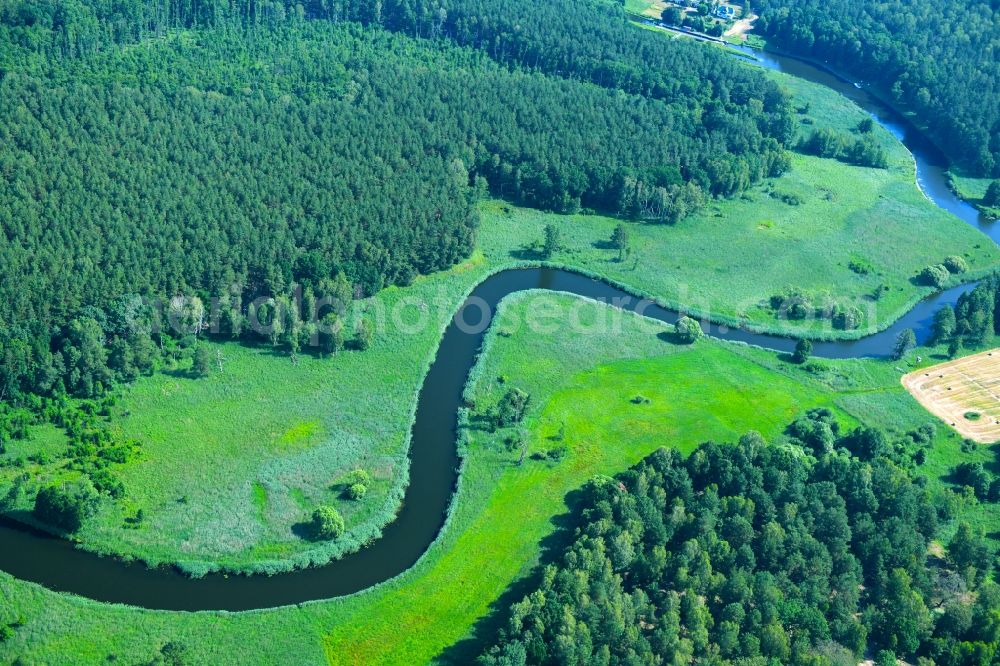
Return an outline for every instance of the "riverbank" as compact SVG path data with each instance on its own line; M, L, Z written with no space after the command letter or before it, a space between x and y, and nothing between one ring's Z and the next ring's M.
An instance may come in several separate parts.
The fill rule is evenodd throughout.
M788 52L758 37L759 43L747 44L747 48L757 52L763 57L776 56L801 62L828 73L858 91L865 96L869 96L919 133L919 143L923 152L933 152L926 158L942 173L938 177L949 186L949 190L957 197L980 212L989 221L1000 220L1000 208L985 206L981 201L986 188L995 179L961 175L954 167L949 166L945 151L927 133L927 126L921 122L917 115L899 106L892 98L890 91L883 86L862 80L828 63L809 56ZM906 136L912 140L916 138L905 129L892 132L899 138ZM755 57L751 52L744 54L751 58ZM863 105L864 99L854 99ZM886 125L886 118L881 116L881 121ZM946 208L954 210L953 205Z
M987 189L991 183L999 179L983 178L961 175L952 169L947 171L948 183L955 194L973 205L987 218L995 222L1000 220L1000 206L989 206L984 203L984 199Z

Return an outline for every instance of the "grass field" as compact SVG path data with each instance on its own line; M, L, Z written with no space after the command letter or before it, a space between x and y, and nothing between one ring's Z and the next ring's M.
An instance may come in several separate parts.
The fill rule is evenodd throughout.
M625 7L626 12L648 18L653 18L658 19L667 5L663 0L626 0Z
M773 440L797 413L812 406L831 406L846 426L863 420L901 433L932 418L904 391L892 363L869 361L823 361L810 373L761 350L709 341L683 346L671 343L659 325L622 314L620 332L590 324L606 314L606 306L558 295L544 296L556 322L568 322L571 310L580 326L556 326L542 335L520 327L533 294L512 298L504 307L467 391L480 414L510 386L518 386L532 396L525 422L530 454L565 445L567 455L558 463L525 459L502 444L508 432L469 429L460 493L446 531L416 567L393 581L354 596L290 608L240 614L151 612L103 605L51 593L0 574L0 592L7 601L4 613L27 620L10 642L0 645L0 659L21 654L30 663L99 663L112 654L125 663L149 659L167 641L183 642L193 664L238 660L252 644L255 660L277 662L294 653L297 663L422 663L433 659L466 664L477 648L476 635L489 636L494 627L491 611L513 583L530 573L569 493L595 474L618 472L661 445L688 451L705 439L728 440L751 428ZM992 456L986 446L968 455L959 451L958 438L941 428L924 469L938 488L955 461ZM966 507L987 527L998 523L994 504ZM634 405L637 394L650 402Z
M989 217L993 219L1000 219L1000 206L987 207L983 202L986 191L993 179L964 176L950 171L949 178L951 185L959 196L969 201L975 205Z
M200 572L219 566L232 570L276 571L325 561L373 537L394 516L408 475L407 445L417 391L445 324L465 291L485 274L485 263L478 257L452 271L422 279L407 289L391 288L359 306L381 323L372 348L363 352L347 351L325 360L301 354L297 364L270 349L208 343L222 352L224 371L199 380L189 377L188 362L127 386L111 413L111 428L143 443L141 457L116 469L126 486L126 500L107 503L77 536L88 549L119 554L150 562L179 562L189 571ZM293 531L318 504L333 504L344 515L350 533L334 542L319 544L305 540ZM50 427L36 430L32 441L12 444L5 458L21 458L47 450L52 455L66 443L58 431ZM343 499L338 481L356 467L368 471L374 482L362 501ZM405 333L391 314L402 301L426 303L427 325ZM31 471L40 478L58 478L59 465L43 465ZM141 509L146 518L137 529L125 521ZM418 312L412 307L397 310L404 325ZM0 469L0 487L4 478L24 471L18 468ZM378 378L378 391L372 391L372 379Z
M920 369L901 378L902 385L929 411L937 416L963 436L981 443L994 443L1000 440L1000 360L1000 351L996 349Z

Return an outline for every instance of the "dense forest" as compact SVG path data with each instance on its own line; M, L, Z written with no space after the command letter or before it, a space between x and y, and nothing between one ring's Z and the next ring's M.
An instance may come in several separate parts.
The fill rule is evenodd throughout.
M929 549L941 522L953 519L950 503L927 489L926 479L916 474L935 429L929 425L893 439L880 430L863 427L843 433L830 411L815 408L792 423L781 443L769 446L758 433L748 433L735 445L704 444L686 459L672 449L662 449L617 478L596 477L581 492L572 511L567 543L541 572L534 590L512 605L498 643L479 658L483 665L554 664L761 664L856 665L869 649L879 664L895 664L897 657L912 663L945 665L990 664L1000 642L1000 589L990 581L994 558L982 534L962 523L940 550Z
M651 37L628 25L620 11L601 5L578 5L558 32L547 9L523 2L500 22L495 6L476 30L469 23L481 8L470 0L455 6L412 12L406 6L203 2L6 2L0 8L0 260L6 271L0 290L0 399L15 401L24 394L98 396L108 385L136 375L136 362L173 308L186 323L181 335L213 333L237 338L246 334L296 351L311 331L298 323L324 317L317 308L285 312L304 289L306 301L359 297L455 264L472 249L477 222L475 202L486 191L528 205L567 213L587 207L664 222L676 222L714 196L730 196L788 167L784 147L793 130L783 93L757 72L710 50ZM263 320L270 333L247 332L249 319ZM167 305L159 312L148 303L154 297Z
M874 3L851 0L760 0L759 30L780 47L823 60L890 91L894 102L917 115L919 122L927 125L933 138L954 161L980 176L1000 175L1000 4L995 0L898 0Z
M954 307L947 304L936 312L933 320L931 344L949 344L949 354L954 359L963 347L978 347L992 339L994 335L1000 334L1000 290L1000 274L994 274L983 280L971 291L960 295Z

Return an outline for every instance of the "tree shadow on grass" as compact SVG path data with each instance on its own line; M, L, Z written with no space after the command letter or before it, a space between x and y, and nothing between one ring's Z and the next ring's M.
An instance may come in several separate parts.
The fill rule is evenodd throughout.
M442 651L434 660L447 664L471 664L485 650L496 642L500 630L505 627L510 607L538 587L544 567L556 561L573 541L574 530L579 524L578 504L583 500L583 489L574 489L563 498L568 510L551 518L550 523L556 528L540 542L539 562L525 575L517 579L495 600L490 604L488 612L475 622L468 636Z
M166 376L177 379L192 379L196 377L190 368L180 369L182 368L171 368L167 369L163 369L159 372Z
M657 334L657 338L662 341L675 345L685 347L690 347L693 343L683 340L677 335L675 331L662 331Z
M474 431L490 433L495 433L498 429L491 414L475 413L471 413L468 417L465 427L469 430Z
M509 255L515 259L527 261L538 261L546 258L545 257L544 253L538 249L533 247L521 247L521 248L510 250Z
M299 538L305 541L314 542L320 542L324 540L316 537L309 521L300 521L292 525L291 528L292 533Z

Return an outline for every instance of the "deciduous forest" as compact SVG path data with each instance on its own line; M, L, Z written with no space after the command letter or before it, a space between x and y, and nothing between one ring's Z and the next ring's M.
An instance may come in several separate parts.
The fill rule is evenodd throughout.
M928 490L919 466L935 428L928 425L891 440L882 430L863 427L844 433L828 410L814 408L790 425L782 442L769 446L758 433L748 433L735 445L704 444L686 459L672 449L662 449L618 477L594 479L579 493L565 529L567 542L540 574L536 585L506 611L506 626L498 643L479 658L483 665L693 663L734 664L855 664L868 645L881 664L896 663L897 657L912 663L989 664L1000 640L1000 590L989 578L994 558L982 534L962 523L938 555L928 555L929 540L939 538L938 523L952 518L948 502Z
M926 125L936 143L957 163L979 176L1000 176L1000 32L996 29L1000 4L995 0L974 2L914 0L874 3L845 0L761 0L759 29L778 46L822 60L885 89L900 106L915 113L918 123Z

